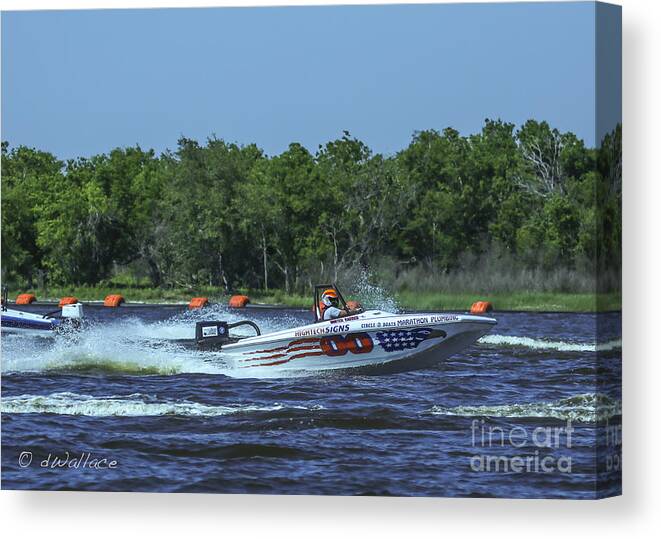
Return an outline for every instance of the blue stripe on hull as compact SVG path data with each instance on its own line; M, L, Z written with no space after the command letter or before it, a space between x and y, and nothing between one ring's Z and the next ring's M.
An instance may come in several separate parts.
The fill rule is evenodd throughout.
M37 330L52 331L59 325L55 320L49 321L45 320L43 321L23 319L6 316L2 316L0 319L0 324L3 328L26 329Z

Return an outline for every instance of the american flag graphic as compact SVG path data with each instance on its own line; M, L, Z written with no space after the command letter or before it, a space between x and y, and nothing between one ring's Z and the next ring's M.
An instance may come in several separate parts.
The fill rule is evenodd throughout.
M295 359L311 356L320 356L325 354L321 349L319 338L304 338L292 341L286 345L278 347L248 352L244 352L244 355L255 356L243 359L244 362L252 362L262 360L270 360L266 363L259 363L258 366L273 366L283 364ZM244 367L249 367L252 365L244 365Z
M394 352L417 348L418 345L427 338L432 331L430 328L418 328L410 330L389 330L376 333L376 339L379 345L387 352Z

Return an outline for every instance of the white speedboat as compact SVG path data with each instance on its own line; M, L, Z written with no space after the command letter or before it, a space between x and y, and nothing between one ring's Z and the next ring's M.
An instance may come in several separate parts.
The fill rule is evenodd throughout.
M231 361L235 368L245 370L247 375L298 375L308 373L351 371L366 374L382 374L422 369L435 365L472 344L491 329L498 321L489 317L461 314L420 313L412 314L395 314L378 310L370 310L327 321L322 320L319 298L321 290L331 288L337 292L342 307L346 310L346 303L334 285L320 285L315 288L315 322L308 325L261 335L258 326L249 320L232 324L222 321L199 322L196 326L196 346L204 350L222 350L224 359ZM257 334L249 337L231 335L231 330L242 325L250 325Z
M78 328L83 315L83 306L79 303L65 305L60 309L45 315L8 308L6 289L2 292L2 305L0 313L0 327L3 334L18 334L28 336L51 336L71 328Z

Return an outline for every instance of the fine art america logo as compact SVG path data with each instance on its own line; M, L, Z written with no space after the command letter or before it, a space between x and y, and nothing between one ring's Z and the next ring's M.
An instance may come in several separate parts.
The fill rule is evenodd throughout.
M531 473L572 473L572 456L555 453L562 453L564 449L571 449L574 429L569 419L565 426L527 428L520 426L505 428L488 423L484 420L474 419L471 424L472 448L479 448L485 451L470 456L470 469L476 472ZM509 449L514 449L517 454L511 455Z

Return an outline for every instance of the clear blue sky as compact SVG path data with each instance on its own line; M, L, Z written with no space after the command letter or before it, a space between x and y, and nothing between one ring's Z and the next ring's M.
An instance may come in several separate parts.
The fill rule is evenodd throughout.
M174 149L181 134L202 141L209 135L241 143L255 142L269 154L280 153L294 140L314 151L318 145L338 137L345 128L377 152L392 153L408 145L413 131L451 126L466 134L479 131L485 118L499 118L519 124L530 118L545 120L562 130L572 130L589 145L594 145L595 11L593 3L513 4L389 6L58 11L2 13L2 140L50 151L63 158L106 152L115 147L137 144L160 151Z

